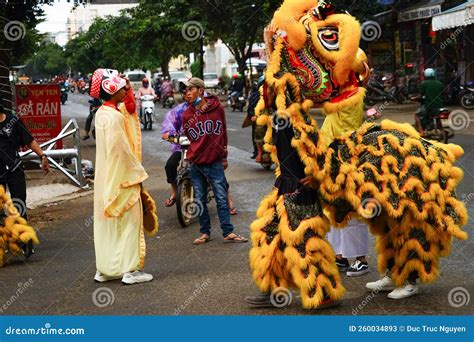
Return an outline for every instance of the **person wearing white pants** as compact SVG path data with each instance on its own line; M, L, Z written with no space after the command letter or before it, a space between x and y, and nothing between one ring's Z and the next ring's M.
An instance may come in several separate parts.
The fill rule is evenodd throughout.
M349 223L347 227L342 229L338 228L331 228L331 229L327 236L328 240L332 246L336 255L336 262L341 272L345 272L349 276L359 276L368 273L369 271L368 263L365 256L368 254L368 230L367 225L357 220L353 219ZM356 258L350 266L348 258Z

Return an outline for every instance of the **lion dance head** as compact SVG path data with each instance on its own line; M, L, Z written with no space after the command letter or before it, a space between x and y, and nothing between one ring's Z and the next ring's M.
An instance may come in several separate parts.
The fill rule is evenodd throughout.
M278 94L284 95L285 100L277 98L277 102L297 102L301 103L308 100L312 102L312 106L322 107L330 113L332 105L349 101L357 94L358 100L363 99L364 93L361 89L370 73L365 53L359 48L360 36L360 25L356 19L347 13L338 11L336 7L326 1L304 0L285 0L281 7L276 11L270 24L265 30L265 41L268 55L270 59L265 78L268 85Z

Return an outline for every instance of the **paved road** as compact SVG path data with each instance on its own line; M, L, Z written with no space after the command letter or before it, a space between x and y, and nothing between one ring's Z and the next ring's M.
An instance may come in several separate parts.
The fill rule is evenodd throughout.
M26 263L18 258L12 259L0 272L0 314L23 314L140 315L192 315L196 314L227 315L233 314L256 315L296 314L363 315L405 315L472 314L473 303L456 308L449 304L448 295L453 288L462 287L470 294L474 293L472 260L474 256L473 239L463 242L455 241L452 254L442 261L440 281L423 287L420 294L408 299L397 301L387 299L384 294L373 295L364 290L364 283L379 278L375 268L376 263L373 250L369 258L371 273L358 278L342 277L347 293L341 306L321 312L311 312L301 309L298 294L294 293L292 306L283 309L257 310L248 308L242 298L257 293L248 268L248 244L224 244L219 231L215 206L211 205L214 241L202 246L192 246L192 241L198 234L198 227L196 223L185 229L179 228L174 207L165 209L162 204L168 195L163 166L169 154L169 145L160 142L160 132L158 127L150 132L143 132L144 163L150 176L145 185L157 201L161 228L158 236L147 240L146 270L155 276L154 282L133 286L124 286L118 281L98 285L92 281L95 270L92 225L92 197L88 196L50 207L30 211L31 221L38 229L41 242L36 254ZM239 214L232 219L238 233L248 236L250 224L259 201L271 188L274 178L273 173L265 170L248 158L251 150L250 131L240 129L244 114L227 112L229 130L230 152L228 177ZM470 135L458 135L453 142L462 145L466 153L459 163L465 170L465 178L459 189L459 195L464 198L472 217L474 213L474 143ZM87 97L73 94L63 108L64 118L75 117L83 127L87 113ZM94 141L86 141L83 147L83 154L93 160ZM163 117L164 111L159 109L157 115L159 122ZM473 236L472 223L465 228Z

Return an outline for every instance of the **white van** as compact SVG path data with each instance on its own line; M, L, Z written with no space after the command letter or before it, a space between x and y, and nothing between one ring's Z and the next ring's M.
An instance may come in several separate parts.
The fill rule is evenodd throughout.
M124 76L125 77L129 79L131 85L134 92L138 91L142 84L142 80L147 77L146 73L140 70L133 70L135 71L130 71L125 73Z

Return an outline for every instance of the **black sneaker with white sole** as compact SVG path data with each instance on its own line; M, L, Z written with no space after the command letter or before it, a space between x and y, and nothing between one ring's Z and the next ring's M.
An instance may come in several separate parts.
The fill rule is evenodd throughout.
M365 274L369 272L369 269L368 262L363 262L359 260L356 259L348 269L346 274L348 275L346 276L359 276Z
M339 272L344 272L348 269L350 265L348 259L346 258L339 258L341 259L336 258L336 265L338 266Z

